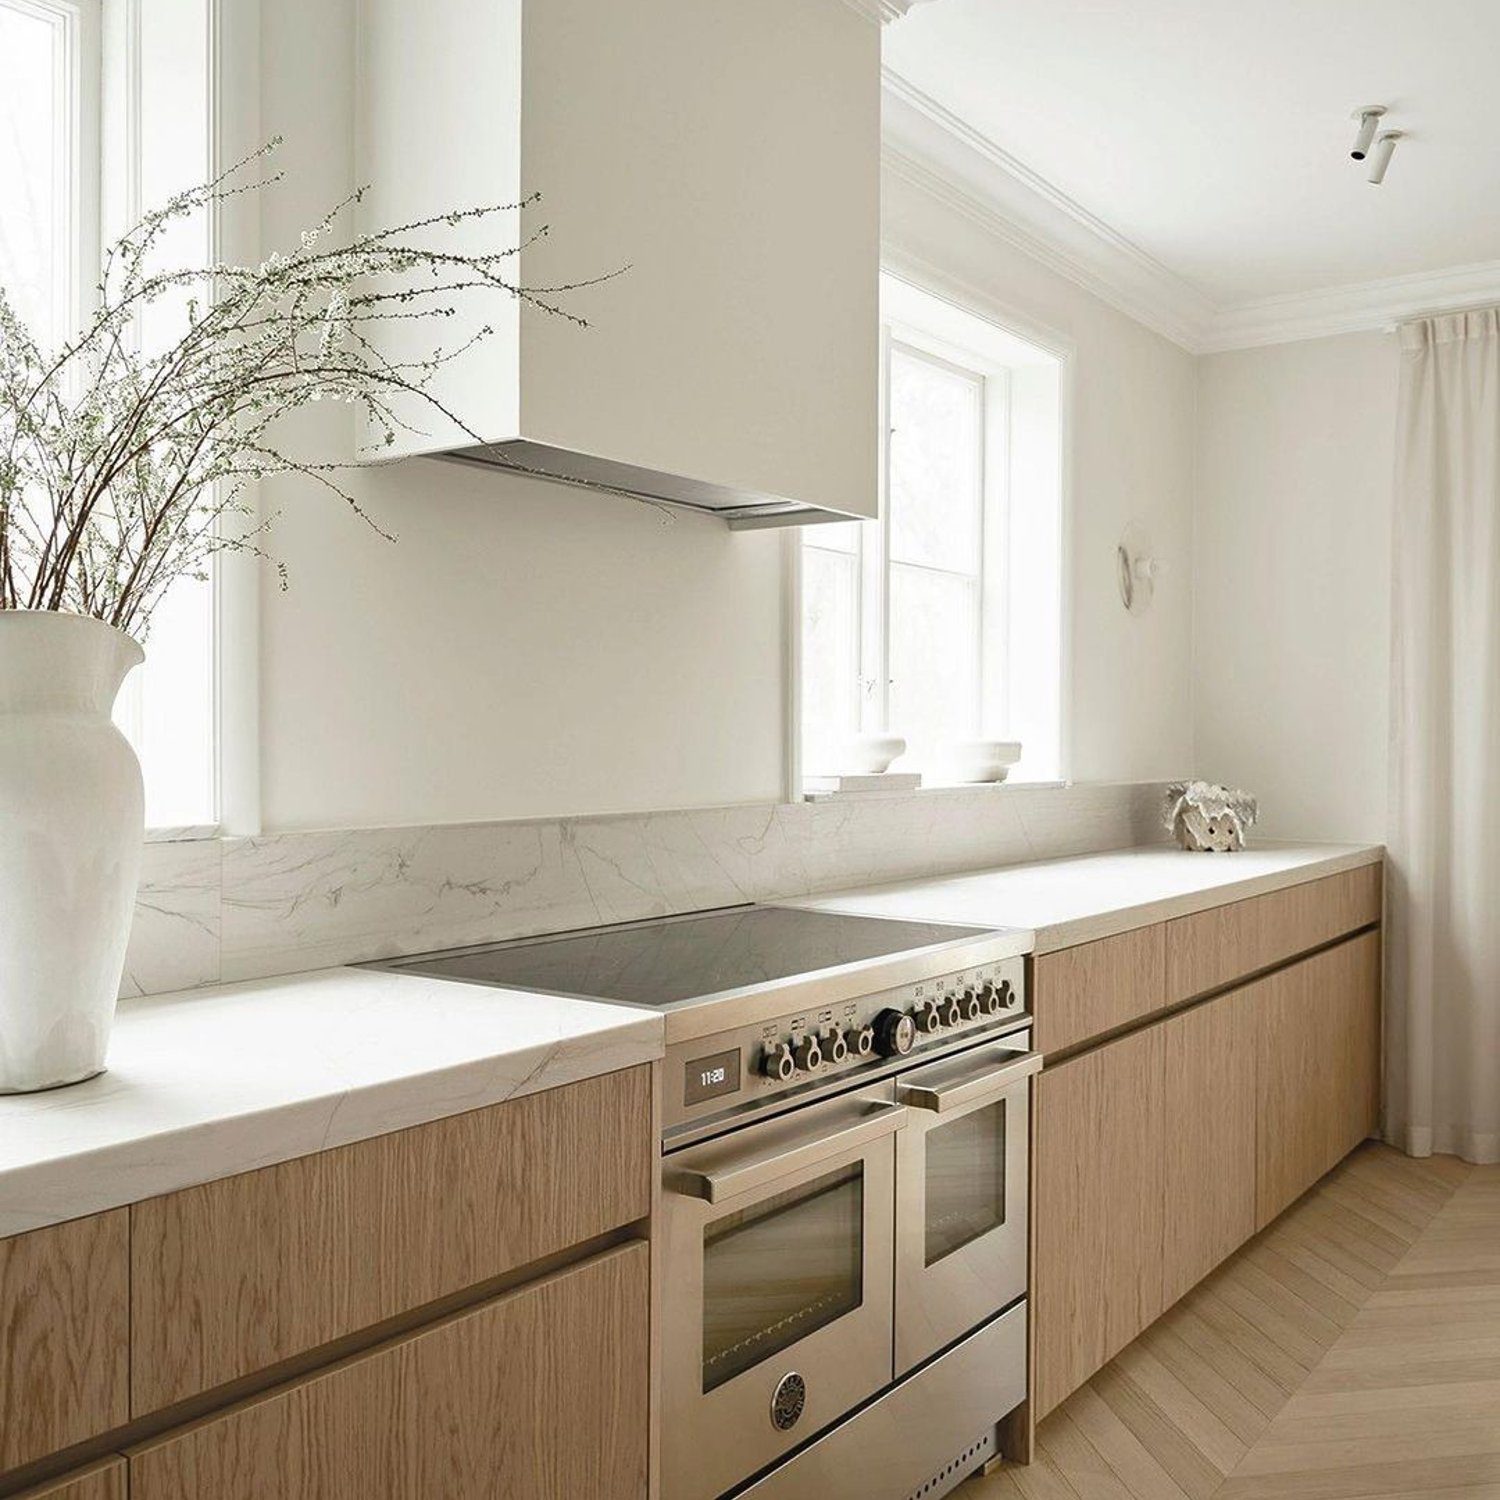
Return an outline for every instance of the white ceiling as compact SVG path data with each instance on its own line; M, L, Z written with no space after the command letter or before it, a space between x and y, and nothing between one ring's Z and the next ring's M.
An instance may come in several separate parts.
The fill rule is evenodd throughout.
M885 28L886 67L1220 307L1500 260L1500 122L1494 112L1500 77L1500 0L944 0L937 0ZM1406 130L1382 187L1372 187L1348 153L1356 128L1349 111L1366 102L1390 105L1388 125Z

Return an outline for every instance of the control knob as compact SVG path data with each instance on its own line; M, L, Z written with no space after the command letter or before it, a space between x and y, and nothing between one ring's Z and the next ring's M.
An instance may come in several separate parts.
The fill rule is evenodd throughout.
M975 1021L980 1019L983 1012L983 1006L980 993L972 988L964 990L961 1000L964 1018L970 1021Z
M912 1018L918 1031L924 1034L928 1034L938 1031L944 1023L941 1005L938 999L934 997L922 1002L912 1013Z
M993 982L986 982L981 990L979 998L985 1013L989 1015L998 1014L1004 1007L1004 1002L1001 993Z
M857 1029L851 1028L844 1036L850 1053L861 1060L869 1058L875 1050L876 1042L875 1029L871 1024Z
M784 1041L771 1044L764 1048L760 1062L760 1071L766 1077L779 1082L785 1082L793 1076L797 1066L791 1046Z
M962 1024L965 1018L964 1009L957 995L948 997L942 1006L941 1011L942 1022L945 1026L952 1027Z
M910 1052L916 1041L916 1023L911 1015L894 1008L881 1011L874 1024L874 1047L884 1057L900 1056Z
M794 1048L794 1063L799 1070L807 1072L816 1071L824 1061L819 1038L814 1034L808 1034Z
M849 1043L844 1034L834 1027L825 1032L822 1039L822 1048L825 1059L832 1064L837 1065L844 1063L848 1058L850 1053Z

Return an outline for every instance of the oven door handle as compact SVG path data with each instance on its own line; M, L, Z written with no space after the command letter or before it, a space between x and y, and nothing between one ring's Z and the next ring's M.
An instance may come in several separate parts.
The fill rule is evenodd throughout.
M1043 1053L1012 1048L1007 1051L1012 1060L995 1067L996 1053L989 1052L978 1066L963 1073L927 1083L897 1081L897 1098L904 1105L940 1113L1001 1094L1042 1069Z
M664 1187L669 1191L717 1204L770 1185L799 1171L894 1133L905 1124L907 1112L903 1105L879 1103L865 1108L857 1119L839 1127L810 1128L805 1137L779 1143L775 1148L747 1152L703 1168L674 1164L664 1173Z

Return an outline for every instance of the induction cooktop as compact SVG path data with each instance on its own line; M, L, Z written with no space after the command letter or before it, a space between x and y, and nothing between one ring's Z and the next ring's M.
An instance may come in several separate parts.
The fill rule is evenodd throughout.
M943 949L995 934L988 929L770 905L748 905L415 956L370 966L493 986L664 1010L824 971Z

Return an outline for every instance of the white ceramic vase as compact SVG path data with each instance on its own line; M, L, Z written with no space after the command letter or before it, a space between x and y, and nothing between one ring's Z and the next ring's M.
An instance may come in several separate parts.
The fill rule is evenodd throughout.
M26 1092L79 1081L103 1070L134 905L143 836L143 787L135 751L111 721L112 706L126 674L144 659L140 646L124 632L92 618L45 611L0 612L0 1093Z

